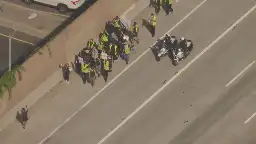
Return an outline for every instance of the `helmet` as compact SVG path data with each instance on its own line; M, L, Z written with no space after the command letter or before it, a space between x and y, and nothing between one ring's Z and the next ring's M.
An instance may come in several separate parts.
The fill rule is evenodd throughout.
M175 36L171 36L171 38L176 39L176 37Z
M181 37L180 40L185 40L185 38L183 37Z

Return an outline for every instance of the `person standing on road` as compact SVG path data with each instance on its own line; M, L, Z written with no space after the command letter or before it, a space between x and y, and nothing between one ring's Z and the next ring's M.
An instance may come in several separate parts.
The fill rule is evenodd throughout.
M19 111L17 111L16 118L17 121L20 122L24 130L26 127L26 126L28 119L28 109L26 104L25 108L23 108Z
M169 12L173 12L172 5L172 0L165 0L166 11L166 15L169 15Z
M84 85L88 80L89 82L89 74L90 70L89 65L90 64L85 63L81 64L81 66L82 78Z
M107 82L108 76L108 74L111 70L111 64L112 64L109 59L104 59L103 62L104 67L103 74L104 81Z
M87 48L90 49L92 49L96 47L96 43L92 40L94 39L90 39L87 44Z
M139 41L138 34L139 30L139 26L138 26L137 22L134 22L134 24L132 26L133 40L135 40L137 43L138 45Z
M72 70L72 69L69 65L68 63L64 64L66 65L60 64L60 68L62 69L64 81L68 84L69 84L69 81L70 73Z
M126 43L125 42L124 49L124 50L122 54L122 59L125 60L126 64L128 64L129 60L129 56L131 52L131 48L130 45L129 45Z
M153 7L154 5L154 0L150 0L149 7Z
M111 47L110 54L112 58L112 62L114 63L114 61L118 59L119 55L119 49L117 45L113 43Z
M155 10L156 14L158 15L162 6L162 0L154 0Z
M148 21L150 25L150 32L153 38L155 35L155 31L156 21L156 17L152 12L151 14Z

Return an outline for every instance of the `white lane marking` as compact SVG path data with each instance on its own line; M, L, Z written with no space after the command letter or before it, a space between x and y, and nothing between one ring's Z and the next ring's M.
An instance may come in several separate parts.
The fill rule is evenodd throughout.
M58 16L67 18L70 16L61 14L56 13L46 12L47 11L38 10L34 9L19 5L14 3L3 1L0 2L1 3L3 3L12 7L15 7L21 9L30 11L37 12L48 15ZM4 13L4 4L2 7Z
M38 144L42 144L48 139L70 120L72 118L78 113L92 101L107 88L114 82L125 72L132 66L140 60L144 55L150 51L150 49L147 49L130 64L124 69L116 76L109 82L100 90L95 94L85 103L74 113L69 117L62 123L51 132L51 133L38 143ZM182 19L174 26L166 33L168 33L175 29L180 24L184 21L191 15L201 6L208 0L204 0L196 7L191 11Z
M161 37L160 38L160 39L164 38L166 34L168 34L176 28L184 21L190 16L199 8L208 0L205 0L203 1L189 13L181 20L177 23L175 24L177 25L175 25ZM157 43L155 42L153 45L154 45Z
M252 62L246 66L243 70L230 81L224 86L228 87L237 79L251 67L255 62L254 60L253 62Z
M96 144L101 144L103 143L112 135L119 129L127 122L136 114L145 106L151 101L161 92L172 82L177 78L186 70L197 60L205 53L215 44L220 40L228 33L238 24L245 18L254 10L255 10L256 6L256 5L253 7L246 13L241 17L233 24L223 33L209 45L193 59L183 68L167 82L151 96L145 101L144 101L142 105L141 105L125 119L116 127L111 131L103 138Z
M247 123L256 116L256 111L254 114L247 119L244 123L245 125Z
M125 11L120 17L126 17L126 16L129 12L135 8L135 4L133 4L130 8Z

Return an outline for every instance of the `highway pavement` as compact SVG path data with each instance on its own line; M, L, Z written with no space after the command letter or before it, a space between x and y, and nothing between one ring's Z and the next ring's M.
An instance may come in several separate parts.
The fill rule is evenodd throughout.
M26 56L34 47L34 46L39 40L38 38L31 36L28 35L24 33L16 31L17 32L13 33L14 32L13 30L8 28L2 27L0 25L0 41L1 45L0 54L0 73L1 73L8 68L9 60L9 40L8 36L11 34L13 34L13 37L11 45L12 45L11 54L12 52L11 57L12 63L14 63L20 60L22 56L23 57Z
M103 80L96 81L96 87L91 89L89 85L83 86L78 76L72 73L70 85L61 84L57 86L35 105L31 108L29 124L27 130L22 130L17 123L13 123L6 129L0 133L0 144L13 144L17 143L26 144L42 143L47 144L68 144L72 143L81 144L168 144L193 144L214 143L228 144L232 142L239 144L238 138L243 143L256 141L251 132L255 132L254 119L244 125L244 121L256 111L253 102L255 93L253 89L256 83L254 79L255 67L253 63L255 59L254 39L256 34L254 29L256 13L253 8L255 1L228 0L224 1L218 0L181 0L174 4L174 13L167 17L162 11L157 17L156 37L152 38L148 31L144 28L140 28L140 44L136 46L136 52L132 54L133 63L125 68L125 64L122 60L115 63L108 83L104 84ZM154 56L149 49L150 45L167 31L178 37L185 36L194 42L195 48L191 55L175 68L168 57L163 58L159 61L155 60ZM139 22L143 18L148 18L149 14L155 10L146 7L134 20ZM243 71L247 66L248 70ZM235 22L236 26L232 27Z

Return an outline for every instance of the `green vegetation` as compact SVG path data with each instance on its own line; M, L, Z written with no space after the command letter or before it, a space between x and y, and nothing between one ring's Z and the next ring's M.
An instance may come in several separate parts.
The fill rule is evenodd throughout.
M10 71L6 71L0 79L0 98L2 98L4 94L5 91L7 90L9 94L9 99L11 99L12 95L12 90L15 86L17 82L17 78L16 77L18 73L18 80L20 81L22 77L21 76L21 72L24 70L22 66L15 66L17 67L12 67L14 68Z

